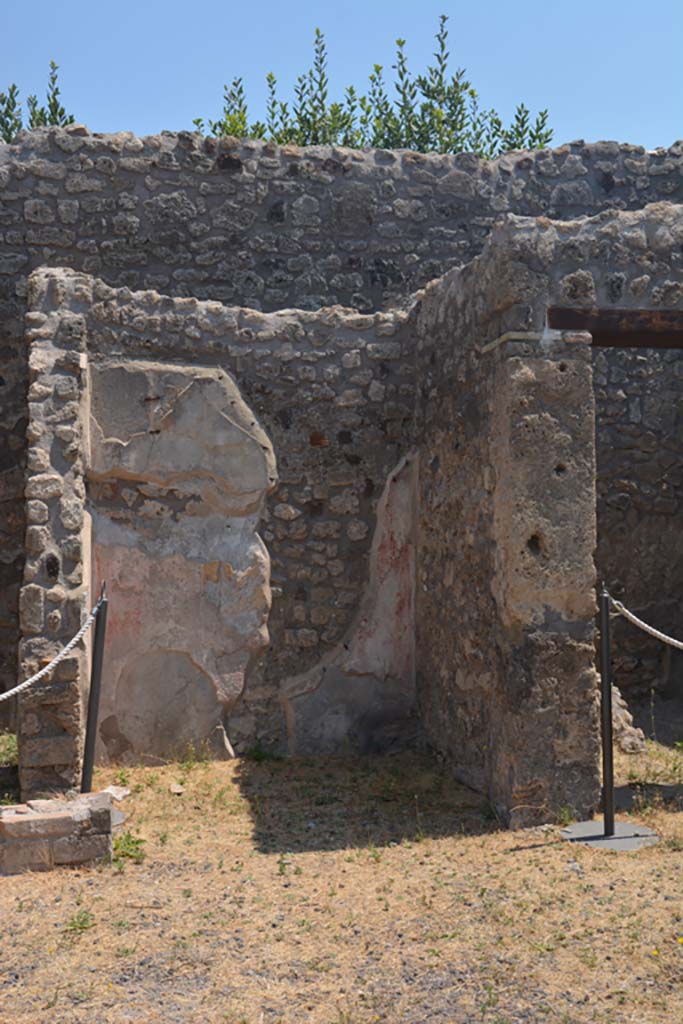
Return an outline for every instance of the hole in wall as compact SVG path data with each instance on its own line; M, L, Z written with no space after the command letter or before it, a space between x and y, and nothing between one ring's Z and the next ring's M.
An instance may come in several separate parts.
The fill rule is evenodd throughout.
M529 538L527 542L527 548L530 553L535 556L539 556L542 552L543 548L542 543L542 539L538 533L533 533Z
M564 362L560 362L558 368L560 372L566 372L566 371L568 367L567 363Z
M55 580L59 579L60 569L60 562L58 557L54 554L48 554L45 560L45 569L48 579Z
M287 408L279 409L275 414L275 417L280 423L284 430L288 430L290 427L293 419L291 410Z
M560 477L565 475L567 472L567 468L565 464L560 462L555 466L554 471L555 475Z

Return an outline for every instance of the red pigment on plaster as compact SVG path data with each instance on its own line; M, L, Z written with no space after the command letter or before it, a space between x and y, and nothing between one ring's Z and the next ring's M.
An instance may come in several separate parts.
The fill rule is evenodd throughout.
M138 632L144 609L144 595L137 591L122 589L118 585L120 562L116 556L108 559L101 548L95 547L93 561L95 586L99 587L101 581L107 581L107 594L109 601L107 621L107 644L126 636L133 638Z

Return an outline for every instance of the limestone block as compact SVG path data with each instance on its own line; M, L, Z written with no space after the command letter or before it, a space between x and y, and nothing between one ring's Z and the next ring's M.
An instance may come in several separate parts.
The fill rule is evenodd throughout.
M22 631L26 634L36 634L40 632L43 626L44 608L44 589L36 584L30 584L22 588L20 595L20 620Z
M46 870L55 865L85 863L110 858L112 850L111 827L111 795L107 792L79 796L74 799L36 799L23 804L0 808L0 874L8 874L28 870Z
M39 474L29 478L26 485L25 493L27 498L46 499L60 496L63 493L64 485L62 477L54 474Z
M33 500L27 503L27 518L29 523L38 524L45 524L48 520L48 507L43 501Z
M64 865L90 862L110 859L112 851L112 836L105 834L92 834L79 836L73 835L57 838L52 843L52 857L55 865Z
M65 805L55 813L33 811L29 805L8 807L0 811L0 839L30 839L36 836L67 836L76 830L83 819L83 815L74 816ZM56 801L44 801L44 803L56 803Z
M28 842L7 842L0 840L0 874L15 874L25 871L34 871L49 870L53 865L52 853L49 839L40 839Z

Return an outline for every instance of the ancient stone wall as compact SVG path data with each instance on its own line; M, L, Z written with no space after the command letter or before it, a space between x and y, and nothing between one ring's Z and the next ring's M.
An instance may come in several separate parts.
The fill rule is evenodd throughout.
M579 815L590 813L597 799L596 681L593 643L594 451L589 337L529 331L543 305L541 269L527 255L522 220L507 232L502 229L480 259L427 289L417 321L420 380L417 433L421 440L417 560L417 689L421 723L431 744L444 754L458 776L476 789L488 792L497 813L514 825L547 819L569 804Z
M121 621L116 686L140 687L123 663L143 614L164 611L168 587L188 584L201 600L233 601L233 573L251 573L250 551L260 510L276 599L270 619L271 646L262 660L245 627L221 666L214 619L202 642L223 699L208 726L222 725L239 749L255 742L289 751L367 750L414 738L417 712L427 738L466 781L488 791L497 810L514 825L548 819L566 804L587 815L598 797L595 664L595 411L590 333L547 328L548 307L568 305L578 312L676 302L683 209L660 203L639 211L564 222L508 215L473 262L426 287L409 310L364 314L341 308L267 313L110 286L88 275L60 269L38 271L29 278L29 439L27 564L21 597L24 665L28 672L65 632L68 608L82 609L90 547L96 564L114 573ZM59 707L22 708L21 748L34 752L22 766L24 785L35 783L42 765L61 778L54 744L77 749L82 675L76 662ZM267 458L257 485L228 470L236 412L227 411L234 401L247 425L243 440L277 456L280 484ZM114 758L147 744L118 718L122 702L111 695L104 701L101 739ZM127 584L125 561L140 554L149 560L177 559L149 588L149 610L135 570ZM244 565L201 522L215 511L230 528L239 524ZM171 650L155 625L144 629L138 658ZM140 667L130 671L193 682L177 665ZM265 604L251 606L261 638ZM235 455L251 481L250 455ZM91 410L88 438L83 434L84 408ZM221 589L226 564L232 583Z
M512 822L534 819L566 803L583 814L596 796L595 686L593 640L593 548L596 543L594 428L595 416L591 364L619 366L628 382L639 357L589 350L590 335L555 332L545 326L548 307L566 305L585 309L683 307L682 208L658 204L636 213L603 214L593 219L562 223L513 217L495 229L480 258L425 290L417 320L418 435L420 458L417 600L417 691L421 718L430 739L465 780L487 791ZM661 515L676 513L675 505L660 506L663 491L649 490L633 525L634 545L621 532L621 547L604 542L598 553L623 578L639 576L641 592L669 585L673 617L680 632L680 544L670 530L666 547ZM652 408L660 430L645 442L654 452L651 478L659 483L662 466L677 481L674 453L680 451L675 401L654 412L653 403L677 392L676 375L664 372L659 390L647 387L652 373L642 374L643 389L636 408ZM634 435L617 422L599 434L605 492L636 494L648 478L622 450ZM648 362L676 365L675 353ZM621 410L626 400L617 387L612 402ZM600 378L598 392L602 404L611 400ZM606 438L621 438L610 455ZM623 383L613 369L613 384Z
M43 270L31 275L28 318L31 370L28 495L31 524L21 602L24 675L66 638L86 596L107 579L111 589L107 678L102 700L101 751L116 759L149 754L166 757L185 742L215 741L224 728L238 750L259 743L282 750L364 748L390 745L414 732L413 581L414 474L404 459L412 438L413 374L406 313L362 315L341 309L269 314L115 288L73 271ZM73 683L58 714L21 714L20 749L22 783L29 792L56 779L30 775L60 763L57 747L79 738L83 676L74 665ZM193 695L189 714L173 688ZM45 688L35 692L37 706L47 698ZM271 440L279 456L277 482ZM260 523L267 551L254 532ZM92 550L92 573L84 552Z
M552 151L508 155L490 163L465 154L455 156L317 147L305 149L230 139L218 141L187 132L140 139L130 134L94 135L79 126L27 133L13 146L0 145L0 392L0 684L4 689L15 681L18 592L22 569L25 526L22 497L25 442L27 373L22 331L28 273L39 266L67 266L93 274L116 286L127 286L269 310L291 306L313 309L339 302L367 312L400 299L453 266L464 264L479 252L495 220L506 211L563 218L608 208L637 208L657 198L683 198L683 144L649 154L637 146L574 143ZM406 386L382 379L375 382L375 397L385 388L390 436L400 421L401 394L391 410L392 392ZM254 390L268 386L256 374L249 382ZM355 375L365 380L365 366ZM310 364L297 371L312 373Z
M27 520L26 555L20 599L20 676L22 680L49 663L81 626L91 597L90 564L90 524L85 512L85 473L87 436L86 333L84 316L62 305L63 289L46 278L35 277L26 322L29 374L29 420L26 431L28 446L25 488ZM77 647L57 668L54 674L19 695L19 773L22 799L44 791L80 788L79 768L83 741L83 699L88 683L87 658L89 638L85 645Z

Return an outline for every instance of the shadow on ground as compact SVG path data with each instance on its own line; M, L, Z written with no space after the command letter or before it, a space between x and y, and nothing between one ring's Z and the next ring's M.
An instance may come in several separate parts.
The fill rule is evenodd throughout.
M249 802L252 817L254 842L261 852L300 852L365 847L372 848L429 838L490 833L500 827L484 798L458 783L427 754L401 753L350 758L331 757L253 760L245 758L239 762L238 781L242 794Z
M637 812L642 809L656 804L665 807L669 810L683 811L683 784L665 784L642 782L615 787L615 807L617 811Z

